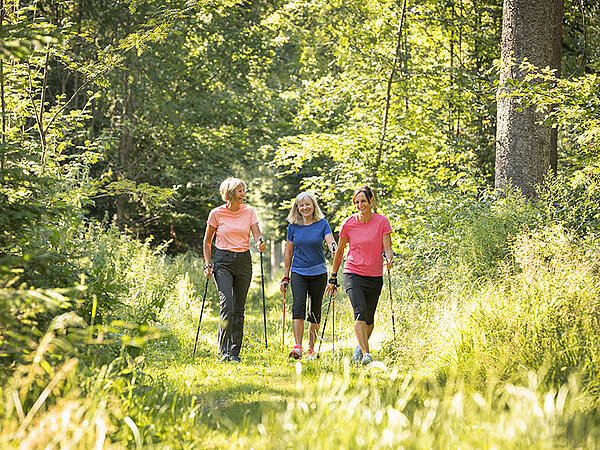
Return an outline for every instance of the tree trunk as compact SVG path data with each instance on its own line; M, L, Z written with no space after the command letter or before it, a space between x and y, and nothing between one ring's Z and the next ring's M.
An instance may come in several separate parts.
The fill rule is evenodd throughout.
M1 142L2 146L0 160L0 170L4 170L6 162L5 159L5 154L6 150L4 146L6 142L6 108L4 86L3 60L0 58L0 88L1 110L2 132ZM0 30L3 31L3 25L5 12L4 9L4 0L0 0Z
M519 67L524 59L541 68L549 66L560 71L560 60L563 8L563 0L504 0L500 81L497 96L498 111L497 116L496 160L495 183L496 189L505 190L510 186L518 188L527 198L535 198L537 185L541 183L551 167L556 165L556 130L538 123L544 118L536 113L534 106L525 106L511 95L512 89L507 83L511 80L522 80L525 74Z
M119 157L119 161L120 165L118 173L121 178L128 178L128 173L130 164L130 160L134 149L134 127L135 99L135 68L128 62L123 72L123 91L122 110L120 122ZM125 194L121 194L117 197L116 206L116 224L122 230L124 226L126 213L125 211L127 200Z

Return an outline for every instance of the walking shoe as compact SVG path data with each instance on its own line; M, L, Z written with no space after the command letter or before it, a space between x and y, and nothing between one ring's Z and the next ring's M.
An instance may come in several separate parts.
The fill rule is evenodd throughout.
M369 353L365 353L365 356L363 356L361 363L363 366L367 366L373 362L373 358Z
M315 349L308 349L307 354L307 360L315 360L316 358L316 354L314 350Z
M296 345L289 354L288 356L291 358L296 359L301 359L302 355L302 347L298 345Z
M241 359L236 355L230 355L229 358L230 361L238 363L241 363Z
M353 363L357 363L361 362L363 357L363 353L359 345L354 349L353 353L352 360Z
M222 353L219 360L221 362L226 362L230 361L230 355L226 353Z

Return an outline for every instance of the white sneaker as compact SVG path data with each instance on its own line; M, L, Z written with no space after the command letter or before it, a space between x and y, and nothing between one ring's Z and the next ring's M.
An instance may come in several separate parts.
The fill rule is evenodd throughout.
M353 353L352 360L353 363L357 364L361 362L363 357L363 353L359 345L354 349Z

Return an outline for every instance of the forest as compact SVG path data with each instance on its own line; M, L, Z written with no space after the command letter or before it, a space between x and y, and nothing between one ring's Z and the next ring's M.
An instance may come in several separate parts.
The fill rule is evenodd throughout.
M585 0L0 0L0 448L599 448L600 439L600 2ZM323 300L323 333L318 337L318 359L293 361L287 356L293 341L291 296L280 293L288 212L299 192L313 191L337 239L344 219L354 213L353 190L367 184L375 191L376 211L390 219L394 266L384 274L371 345L376 362L365 367L352 364L354 312L344 289ZM202 248L209 212L223 203L218 186L230 176L247 183L246 203L255 209L267 249L261 254L251 240L252 272L240 364L218 362L219 295L214 282L205 278Z

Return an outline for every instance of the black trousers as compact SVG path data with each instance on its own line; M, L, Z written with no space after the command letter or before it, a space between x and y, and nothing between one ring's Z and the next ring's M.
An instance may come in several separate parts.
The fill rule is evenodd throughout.
M214 277L220 300L220 320L218 332L219 353L239 356L243 338L244 316L246 299L252 276L252 265L251 256L249 251L239 253L225 250L217 249L214 256Z
M305 319L308 312L308 322L319 324L321 319L322 300L327 282L327 273L312 276L308 275L301 275L292 271L291 276L291 286L293 298L292 313L292 319ZM308 299L308 311L307 310L307 297Z
M379 298L383 284L383 277L379 276L375 277L369 276L365 276L352 273L344 273L344 286L348 295L353 308L355 321L365 321L368 326L374 324L374 318Z

